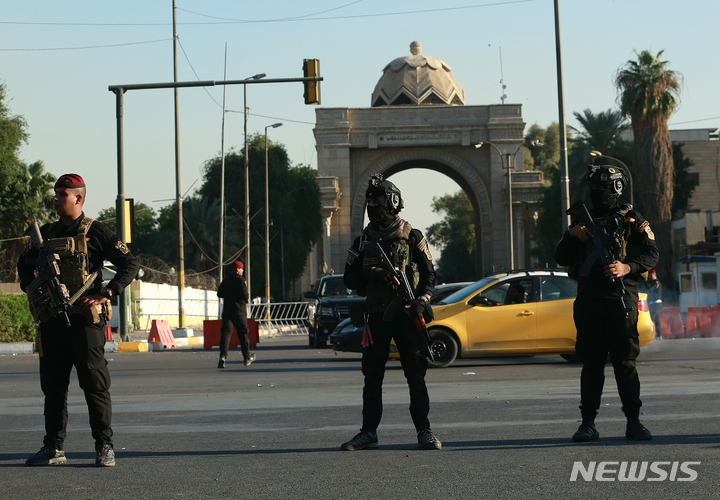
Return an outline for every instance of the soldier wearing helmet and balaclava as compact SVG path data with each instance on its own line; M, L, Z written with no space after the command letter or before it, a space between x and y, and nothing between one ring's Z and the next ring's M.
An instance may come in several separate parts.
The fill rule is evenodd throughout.
M365 296L362 368L364 377L362 427L355 437L340 447L347 451L378 448L377 430L382 416L382 386L391 340L395 339L410 392L410 413L417 433L418 445L421 449L441 449L441 443L431 431L429 420L429 398L424 378L428 365L426 339L413 327L413 316L427 314L434 287L435 273L427 242L422 233L397 215L404 207L400 190L379 173L370 178L366 193L368 224L349 250L345 265L344 280L346 286ZM399 281L382 260L376 244L380 245L396 269L405 273L417 299L397 310L389 322L383 319L387 307L397 297Z
M583 364L581 375L581 409L582 423L571 439L575 442L584 442L599 439L599 434L594 423L600 404L604 381L605 365L609 354L612 363L623 412L627 419L626 438L630 440L652 440L652 434L639 420L641 403L639 378L636 368L636 359L640 351L637 326L638 282L641 275L654 267L658 260L659 255L654 235L647 220L629 205L619 205L618 200L627 185L625 176L618 168L606 165L590 165L587 176L592 204L590 213L596 226L600 228L617 243L612 250L614 262L605 265L597 258L586 277L577 272L592 252L591 246L592 234L587 227L574 221L565 233L556 250L555 257L558 264L569 267L569 275L578 281L578 292L574 307L574 319L577 331L576 350ZM621 280L626 292L624 299L626 311L622 308L618 288L612 280Z

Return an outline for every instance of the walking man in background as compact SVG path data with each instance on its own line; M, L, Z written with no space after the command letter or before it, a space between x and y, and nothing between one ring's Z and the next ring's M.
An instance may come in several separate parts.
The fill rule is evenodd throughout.
M235 272L227 276L221 283L216 294L223 300L222 323L220 345L220 356L218 364L218 369L225 369L231 336L234 328L237 332L244 360L245 366L249 366L256 358L255 354L249 352L249 341L247 315L247 305L249 301L249 293L244 275L244 263L237 259L233 264Z

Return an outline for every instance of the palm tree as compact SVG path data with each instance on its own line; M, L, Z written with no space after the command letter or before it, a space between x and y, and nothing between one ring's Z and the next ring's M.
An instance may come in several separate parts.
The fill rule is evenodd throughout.
M574 133L574 137L570 138L571 145L570 166L570 178L574 185L573 190L576 199L586 198L589 192L585 179L587 172L587 166L591 161L589 152L594 151L599 151L605 155L616 158L625 163L631 163L629 159L629 143L621 138L621 132L629 125L621 112L610 109L595 114L589 109L585 109L582 114L577 112L573 113L577 121L582 125L582 129L568 126Z
M642 180L642 186L639 193L643 212L652 216L658 238L661 262L659 269L660 277L668 283L670 277L670 265L672 261L670 221L672 216L672 207L674 187L674 169L672 144L668 127L668 120L679 104L679 93L682 83L682 75L674 71L668 69L668 62L660 59L664 51L660 51L655 55L648 51L636 52L637 61L630 60L620 68L615 76L615 83L620 93L618 97L621 113L630 118L634 137L632 149L632 162L638 178Z
M27 166L27 181L26 185L28 202L27 205L28 209L32 211L33 218L39 219L38 222L48 222L54 213L53 204L53 186L57 179L54 175L45 170L45 165L41 159Z
M578 135L571 140L580 145L587 151L597 150L603 153L614 157L625 153L628 144L621 138L621 131L628 126L625 116L619 111L614 111L611 109L594 114L590 109L585 109L582 114L575 112L573 113L575 117L582 126L584 130L579 130L571 126L569 127Z

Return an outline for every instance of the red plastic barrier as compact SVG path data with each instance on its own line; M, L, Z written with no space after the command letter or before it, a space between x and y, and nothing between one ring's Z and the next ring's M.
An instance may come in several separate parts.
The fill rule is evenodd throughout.
M176 348L175 338L166 320L152 320L152 326L148 338L148 342L162 342L164 349Z
M221 335L222 320L203 320L203 348L208 351L214 347L219 347ZM249 342L249 346L254 349L259 341L259 331L257 322L252 318L248 318ZM236 329L233 330L230 340L229 349L235 349L240 345Z
M689 306L687 310L686 323L686 336L689 338L703 336L702 332L704 327L707 329L706 325L709 325L711 320L710 315L713 309L712 306Z
M720 306L709 306L707 311L704 314L703 320L701 321L700 332L703 337L720 337Z
M659 320L660 318L661 335L663 339L680 338L685 338L685 329L683 325L679 307L666 307L661 310Z
M105 328L105 335L106 341L112 341L113 339L113 335L111 327L108 325L106 325Z

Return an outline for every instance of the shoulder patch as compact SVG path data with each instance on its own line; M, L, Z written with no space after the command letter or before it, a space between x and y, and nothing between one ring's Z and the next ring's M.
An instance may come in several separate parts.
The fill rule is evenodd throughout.
M429 250L429 247L426 239L424 237L417 243L416 248L424 253L426 257L429 261L432 261L432 256Z
M129 249L126 246L122 241L118 240L115 245L115 248L121 252L123 254L127 254L129 253Z
M346 264L350 266L354 263L355 259L359 256L359 252L355 251L354 249L350 248L348 251L348 255L346 259Z
M652 230L648 221L646 220L639 226L638 231L641 232L645 232L649 239L651 240L655 240L654 234Z

